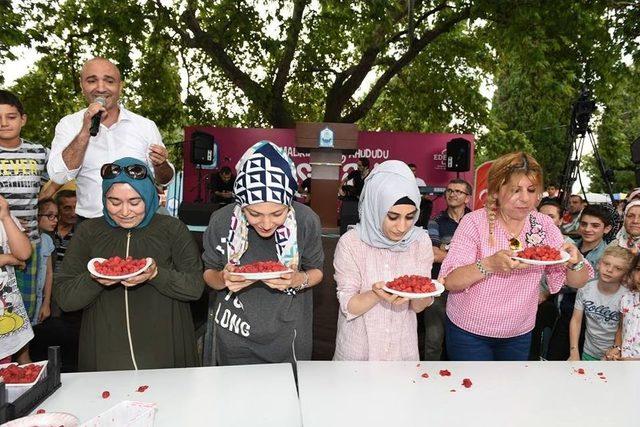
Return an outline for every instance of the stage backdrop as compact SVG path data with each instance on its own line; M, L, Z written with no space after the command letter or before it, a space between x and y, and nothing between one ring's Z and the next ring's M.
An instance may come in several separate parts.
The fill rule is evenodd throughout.
M201 126L185 127L184 160L184 202L194 202L198 197L198 186L202 200L207 201L209 193L206 187L213 169L227 165L235 172L236 163L247 148L260 140L269 140L280 146L289 147L288 153L297 166L299 182L305 179L311 171L308 154L299 152L295 147L295 129L259 129L221 128ZM449 180L456 177L456 172L446 172L446 143L452 139L461 136L471 141L472 152L471 165L473 165L474 135L413 133L407 132L360 132L358 136L359 150L353 155L343 156L342 175L355 168L358 156L368 157L373 165L392 159L413 163L417 165L417 175L429 185L444 187ZM214 136L216 144L216 163L198 170L191 162L191 133L197 130L208 133ZM434 204L434 214L445 207L443 197L438 197ZM473 185L473 170L460 173L460 177L468 181Z

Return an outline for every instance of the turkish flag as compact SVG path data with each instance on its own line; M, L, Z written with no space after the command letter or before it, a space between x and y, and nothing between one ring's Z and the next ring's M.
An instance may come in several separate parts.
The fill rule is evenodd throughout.
M488 174L489 170L493 163L493 161L487 161L476 168L475 173L475 187L474 189L472 209L475 210L482 208L485 204L487 196L488 178Z

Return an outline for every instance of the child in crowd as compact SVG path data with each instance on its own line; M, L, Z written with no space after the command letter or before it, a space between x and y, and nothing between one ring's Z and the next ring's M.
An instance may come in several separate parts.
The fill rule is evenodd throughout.
M23 231L16 218L10 214L8 202L4 197L0 196L0 363L7 363L12 355L18 354L17 361L21 364L30 362L28 352L23 350L28 343L33 337L33 332L17 285L14 267L19 266L24 267L25 261L30 258L32 249L29 239Z
M604 238L612 229L612 218L610 213L604 205L589 205L582 210L578 225L579 239L576 241L576 245L586 260L593 268L597 277L600 260L607 246ZM549 345L547 356L549 360L566 360L569 356L569 330L576 297L576 289L564 286L556 297L559 316L555 324ZM583 343L579 342L579 349Z
M50 316L51 312L51 294L53 279L53 265L51 255L55 250L55 246L52 237L47 233L53 233L56 227L58 220L58 210L56 202L53 199L50 198L39 201L38 205L38 226L41 232L41 245L38 262L37 283L36 308L34 316L31 322L34 325L42 322Z
M613 245L606 248L599 263L599 277L589 282L578 291L570 324L570 353L569 360L580 360L578 345L583 316L586 316L586 322L585 339L582 360L600 360L605 356L605 352L613 345L616 332L620 319L620 301L628 291L621 283L624 277L628 273L633 257L629 250Z
M631 291L621 298L620 307L621 318L615 338L614 346L607 350L606 357L607 360L640 360L640 256L636 256L633 261L628 276L627 284Z
M407 165L400 161L390 160L380 164L366 178L359 203L360 222L339 239L334 258L335 276L339 306L336 343L334 360L419 360L416 313L420 312L433 303L433 298L411 300L388 293L382 289L386 282L403 275L417 275L430 277L434 257L431 242L426 231L414 225L418 218L421 197L414 176Z

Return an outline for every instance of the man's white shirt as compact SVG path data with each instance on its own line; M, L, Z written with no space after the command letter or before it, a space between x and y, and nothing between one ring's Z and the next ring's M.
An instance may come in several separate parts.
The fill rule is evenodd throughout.
M103 164L112 162L123 157L130 157L138 159L146 163L153 172L153 168L149 155L150 145L155 144L164 146L162 139L157 127L153 121L129 111L121 105L118 121L109 127L101 124L98 133L95 137L91 137L81 166L76 169L69 169L62 158L62 152L72 141L81 130L85 109L62 118L57 125L47 168L49 176L55 183L62 184L76 178L77 184L77 200L76 213L81 216L89 218L103 216L102 189L102 179L100 175L100 170ZM174 172L175 168L169 163Z

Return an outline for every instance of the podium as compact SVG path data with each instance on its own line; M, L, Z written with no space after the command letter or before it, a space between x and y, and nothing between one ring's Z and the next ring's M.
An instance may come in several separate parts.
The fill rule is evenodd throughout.
M296 127L296 145L298 151L310 153L310 164L312 168L311 207L319 216L323 230L328 231L338 231L337 220L338 192L342 167L342 156L346 154L354 154L358 148L357 140L358 136L358 130L355 124L339 123L297 122Z

